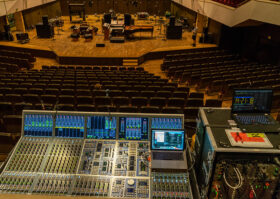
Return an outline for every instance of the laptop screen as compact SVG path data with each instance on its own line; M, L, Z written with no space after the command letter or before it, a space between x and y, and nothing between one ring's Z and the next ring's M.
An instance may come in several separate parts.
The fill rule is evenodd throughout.
M151 149L154 150L167 150L180 151L184 150L184 130L152 130Z
M274 92L270 89L236 89L238 90L234 90L232 102L232 113L270 113L272 101L273 93Z

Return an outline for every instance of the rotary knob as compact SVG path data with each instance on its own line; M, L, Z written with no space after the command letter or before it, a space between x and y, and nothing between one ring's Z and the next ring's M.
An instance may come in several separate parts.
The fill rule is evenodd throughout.
M130 179L127 181L128 185L133 186L135 182L135 180L131 179Z

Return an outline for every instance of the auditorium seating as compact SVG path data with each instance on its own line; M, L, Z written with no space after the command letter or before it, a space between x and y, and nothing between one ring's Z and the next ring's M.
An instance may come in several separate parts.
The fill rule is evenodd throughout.
M115 70L116 67L95 67L97 66L75 67L43 66L41 70L35 70L19 71L15 73L5 72L0 75L0 103L1 119L5 115L21 115L23 109L50 110L81 111L116 112L159 113L182 114L186 113L185 108L192 107L198 110L198 106L204 106L204 94L192 92L190 95L188 87L178 87L177 83L170 82L166 79L161 79L160 77L138 68L131 68L121 67L121 70ZM185 114L186 119L190 117ZM192 126L192 123L187 124Z
M167 76L171 79L190 86L195 86L199 89L206 89L206 94L223 94L223 97L231 97L233 88L246 88L250 87L255 88L271 88L279 92L280 78L280 70L279 66L275 66L268 64L262 64L244 59L234 53L216 48L202 48L200 49L194 49L181 54L177 54L167 55L164 59L161 69L166 72ZM200 98L194 96L193 98Z

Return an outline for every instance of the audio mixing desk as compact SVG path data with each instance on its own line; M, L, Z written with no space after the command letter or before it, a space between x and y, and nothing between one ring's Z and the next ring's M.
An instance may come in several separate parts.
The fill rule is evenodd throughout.
M179 170L159 171L151 169L151 153L150 142L152 129L167 130L183 130L183 115L104 113L95 113L40 111L23 111L22 135L6 164L0 176L0 198L34 198L38 197L42 198L55 195L64 198L71 196L86 198L90 197L103 198L122 198L189 199L193 198L188 170Z

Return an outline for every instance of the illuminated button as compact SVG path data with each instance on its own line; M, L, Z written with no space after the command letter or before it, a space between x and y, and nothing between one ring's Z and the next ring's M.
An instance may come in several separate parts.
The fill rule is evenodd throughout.
M127 182L128 185L133 186L135 182L135 180L133 179L129 179Z

